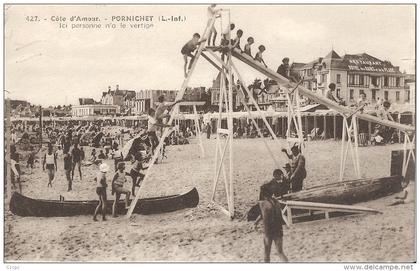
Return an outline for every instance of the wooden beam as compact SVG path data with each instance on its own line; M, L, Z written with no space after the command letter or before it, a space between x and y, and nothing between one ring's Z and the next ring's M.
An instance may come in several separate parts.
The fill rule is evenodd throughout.
M205 59L213 66L218 70L221 71L221 67L218 65L210 58L203 52L201 54L203 57Z
M316 211L340 212L363 213L381 213L380 211L366 207L362 206L351 205L339 204L321 203L315 202L297 201L289 200L283 200L279 199L280 203L284 204L293 209L300 209Z
M336 133L337 135L336 130L337 126L336 125L336 114L334 114L333 117L333 130L334 128L333 132L334 140L336 140L336 135L337 137Z
M323 120L324 137L324 140L327 139L327 128L326 115L324 115Z
M200 106L205 105L205 102L203 101L186 101L182 102L177 103L181 106Z

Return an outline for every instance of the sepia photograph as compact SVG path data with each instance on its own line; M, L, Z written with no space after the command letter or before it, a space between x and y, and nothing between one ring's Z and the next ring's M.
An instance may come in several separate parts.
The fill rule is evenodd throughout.
M4 165L3 262L10 271L26 263L283 263L276 268L293 267L294 263L342 264L345 270L414 270L417 261L416 240L416 4L103 4L10 4L3 4L3 58Z

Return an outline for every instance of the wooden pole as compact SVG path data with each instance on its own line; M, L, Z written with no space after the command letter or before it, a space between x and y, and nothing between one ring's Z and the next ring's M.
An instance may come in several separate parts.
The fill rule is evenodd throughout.
M193 108L195 119L196 133L198 138L201 151L201 154L203 158L205 155L205 153L203 144L202 139L201 130L199 126L200 125L199 122L198 114L197 112L196 105L193 105Z
M230 204L229 209L232 219L234 216L234 198L233 175L234 168L233 159L234 159L233 152L233 115L232 117L233 109L233 96L232 67L232 63L231 59L232 59L231 51L229 49L227 61L228 65L229 84L228 91L229 89L228 97L229 95L229 100L228 123L228 128L230 132L229 137L230 159L230 178L229 176L230 182ZM229 22L229 27L231 22L230 10L228 14ZM230 42L231 31L228 31L228 39Z
M336 131L336 127L337 129L336 124L336 115L334 112L333 119L333 133L334 139L335 141L337 136Z
M359 178L361 178L360 168L359 159L358 144L359 146L358 137L358 119L354 116L353 115L352 120L353 130L352 128L354 139L354 151L352 147L353 155L353 159L354 157L353 163L355 163L356 172L356 176ZM350 139L350 143L353 144L351 141Z
M227 102L227 98L225 82L226 75L223 70L220 77L219 88L219 117L217 121L217 128L216 132L217 136L216 146L215 165L214 179L212 197L213 202L215 199L216 190L219 178L218 167L221 166L224 180L227 200L229 196L228 185L225 168L223 161L224 159L226 148L228 146L227 141L225 145L222 152L222 147L220 143L220 136L219 131L221 128L222 121L223 101ZM220 159L219 157L220 154Z
M229 199L230 197L230 204L229 209L232 219L234 216L234 190L233 179L234 165L233 161L234 157L233 148L233 119L232 115L233 111L233 96L232 83L230 83L229 86L229 99L228 128L230 132L228 136L229 136L229 152L230 172L229 170L230 175L229 177L230 181L229 186L230 184L230 188L229 190L230 194ZM229 73L229 77L230 79L232 75L232 71L230 68ZM230 61L231 56L228 56L228 61Z
M398 130L398 142L401 143L402 139L401 137L402 131L400 130ZM398 119L398 123L402 124L401 123L401 113L398 113L397 117Z
M343 117L342 136L341 152L340 163L340 170L339 181L341 182L343 179L345 163L345 156L348 154L344 155L345 151L346 135L347 122L345 117Z
M300 148L302 150L304 145L303 132L302 119L300 109L300 99L299 90L296 89L295 92L295 96L296 106L294 109L294 116L296 128L296 131L298 135ZM297 117L297 121L296 119Z
M43 118L42 120L43 113L42 108L43 107L39 106L39 112L40 116L39 120L40 124L40 146L42 149L42 143L43 139L42 141L43 127Z
M323 122L324 136L324 140L327 139L327 128L326 115L324 115L323 118Z
M317 120L315 112L314 115L314 130L315 132L314 139L317 139L318 135L317 134Z

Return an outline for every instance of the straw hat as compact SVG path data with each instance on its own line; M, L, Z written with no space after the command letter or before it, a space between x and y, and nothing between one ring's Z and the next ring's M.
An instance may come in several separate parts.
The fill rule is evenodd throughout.
M105 173L109 171L109 166L107 164L103 163L101 164L100 164L99 168L100 172L101 172Z

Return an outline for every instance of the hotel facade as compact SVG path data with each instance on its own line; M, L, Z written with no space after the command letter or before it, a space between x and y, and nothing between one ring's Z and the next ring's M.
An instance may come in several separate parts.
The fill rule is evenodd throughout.
M387 100L397 104L412 103L414 96L413 89L405 88L405 75L399 71L399 67L393 65L388 61L384 61L369 55L365 53L353 55L347 54L341 57L333 49L330 53L298 68L299 76L304 79L303 84L306 88L325 96L327 92L330 83L336 84L336 96L344 100L349 105L356 103L362 93L366 94L366 99L372 103Z

